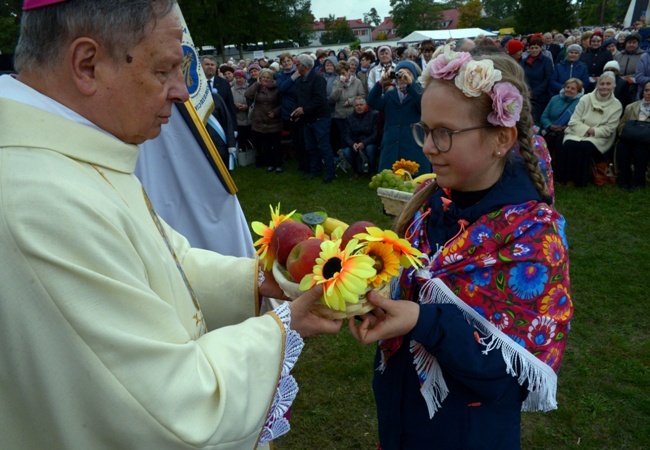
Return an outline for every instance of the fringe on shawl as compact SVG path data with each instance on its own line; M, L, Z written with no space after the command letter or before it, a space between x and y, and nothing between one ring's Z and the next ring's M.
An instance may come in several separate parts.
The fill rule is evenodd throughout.
M507 373L518 378L518 383L522 385L527 382L529 394L522 405L522 411L546 411L557 409L556 395L557 385L557 376L551 368L539 360L524 348L509 338L456 296L442 281L436 278L432 278L425 283L420 294L420 304L453 304L460 308L468 321L487 337L481 339L481 343L485 346L484 354L496 349L500 349L507 368ZM435 357L428 353L421 344L412 340L410 349L414 356L414 363L419 376L422 382L421 391L428 407L430 418L434 415L447 395L448 391L439 365Z

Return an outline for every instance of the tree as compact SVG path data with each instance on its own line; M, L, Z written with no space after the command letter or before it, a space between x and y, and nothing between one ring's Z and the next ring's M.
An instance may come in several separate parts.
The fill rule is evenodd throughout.
M363 19L364 23L371 25L374 28L381 24L382 20L377 11L374 7L369 11L370 12L363 15Z
M20 29L20 21L22 10L22 0L0 0L0 52L4 54L13 54L18 40Z
M624 20L629 1L615 0L583 0L578 2L579 8L578 7L581 23L592 25L601 25L617 23Z
M469 0L467 3L459 5L458 9L460 13L460 17L458 23L458 28L469 28L478 27L481 20L481 14L483 7L481 4L480 0Z
M329 15L329 17L325 19L325 32L321 35L320 40L321 44L325 45L334 44L348 43L355 40L356 38L345 17L336 19L333 15Z
M554 29L562 30L572 28L576 25L576 16L574 8L570 0L545 0L541 2L537 0L521 0L519 8L516 11L514 16L516 25L515 28L518 33L526 34L537 32L545 32Z
M437 3L432 0L390 0L391 11L390 11L396 31L396 34L403 37L417 30L429 30L441 28L442 12L444 8L441 4Z
M518 0L481 0L486 13L488 15L498 19L503 19L507 17L513 16L517 8L518 4Z
M240 57L243 56L242 50L245 44L263 42L268 49L274 41L291 39L303 45L308 43L312 28L311 0L178 0L195 44L198 47L209 45L216 46L223 55L225 45L236 45L240 50Z

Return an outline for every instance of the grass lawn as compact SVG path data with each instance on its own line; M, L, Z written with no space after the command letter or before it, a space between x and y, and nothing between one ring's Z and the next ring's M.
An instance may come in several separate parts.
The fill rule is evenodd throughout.
M556 207L567 218L567 232L570 248L570 274L575 313L559 380L558 399L559 409L548 413L523 413L522 449L649 449L650 445L650 305L648 298L650 275L650 188L631 194L610 186L581 188L556 187ZM275 450L375 449L377 445L375 406L371 386L375 345L363 346L354 341L346 327L337 335L309 339L294 372L300 386L300 392L292 409L291 432L275 442ZM269 206L281 202L283 213L295 209L302 213L321 210L348 223L366 219L384 228L390 227L392 218L383 214L380 200L368 186L368 179L350 180L350 175L340 171L334 183L324 185L317 180L301 181L294 162L290 160L284 173L279 175L251 166L236 169L232 174L239 189L238 196L249 223L255 220L269 221Z

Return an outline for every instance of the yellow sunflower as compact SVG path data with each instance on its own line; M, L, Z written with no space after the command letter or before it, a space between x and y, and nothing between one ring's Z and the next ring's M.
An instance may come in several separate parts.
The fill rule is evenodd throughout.
M356 239L351 239L342 251L340 247L341 240L324 241L321 245L321 251L314 267L312 274L305 275L300 283L300 290L305 291L318 284L323 284L323 295L325 304L333 310L346 311L346 302L357 303L361 295L365 294L368 284L368 279L376 275L376 271L373 266L375 262L373 258L364 254L353 254L361 246Z
M412 175L416 173L420 166L418 163L402 158L401 160L395 162L392 166L392 171L397 174L397 171L401 169L407 172Z
M377 272L375 276L369 279L369 283L375 288L379 288L383 284L389 282L392 277L399 275L400 257L398 253L396 253L391 245L378 242L369 242L363 249L364 253L373 258L375 262L374 267Z
M251 225L254 232L261 237L254 244L255 247L259 247L256 252L260 257L264 265L265 270L271 270L276 256L271 252L270 247L271 241L275 228L281 223L287 220L295 213L295 210L288 214L284 215L280 214L280 202L275 210L270 205L271 215L271 220L268 226L263 223L255 221Z
M338 227L332 231L331 235L328 236L325 232L323 226L319 224L320 225L316 225L315 234L315 238L325 241L326 240L334 240L341 239L344 230L340 227Z
M354 236L357 239L364 240L369 242L380 242L392 246L393 252L397 253L400 259L400 264L404 267L412 266L415 267L420 267L422 264L418 258L422 256L421 252L413 247L411 245L406 239L400 238L397 234L390 230L382 230L377 227L367 227L367 233L361 233Z

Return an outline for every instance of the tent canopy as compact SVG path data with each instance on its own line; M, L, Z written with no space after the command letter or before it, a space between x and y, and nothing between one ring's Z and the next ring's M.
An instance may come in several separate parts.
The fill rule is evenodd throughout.
M463 29L439 30L418 30L399 40L397 44L415 43L430 39L436 41L442 41L451 38L455 39L474 38L479 35L484 35L487 37L497 37L496 33L491 32L478 28L465 28Z

